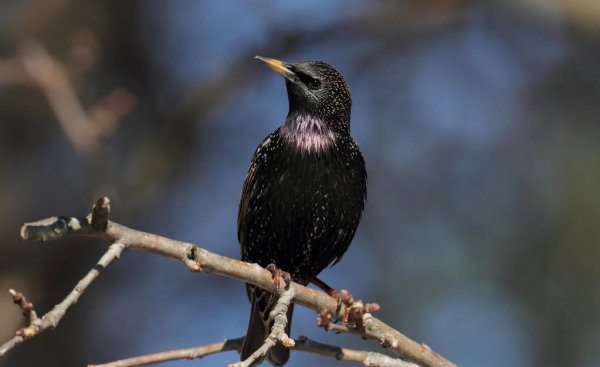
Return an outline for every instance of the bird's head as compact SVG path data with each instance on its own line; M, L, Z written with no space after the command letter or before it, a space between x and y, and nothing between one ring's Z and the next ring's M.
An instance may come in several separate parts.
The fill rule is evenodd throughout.
M257 56L255 57L262 61L268 66L283 76L286 80L289 103L289 116L303 114L318 118L335 129L349 130L351 107L351 95L342 75L332 65L319 61L305 61L294 63L288 63L274 59Z

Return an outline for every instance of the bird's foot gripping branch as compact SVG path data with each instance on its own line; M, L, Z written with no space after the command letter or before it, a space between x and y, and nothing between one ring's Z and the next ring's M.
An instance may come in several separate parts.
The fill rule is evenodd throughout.
M195 273L202 270L240 280L279 294L279 300L271 316L274 320L269 336L256 352L256 356L237 365L246 366L257 360L273 346L278 343L295 350L309 352L340 360L359 362L366 366L401 366L406 367L423 366L455 366L424 345L416 343L399 332L372 316L373 306L363 305L349 297L340 306L336 300L325 293L291 282L289 288L276 290L271 272L255 264L250 264L213 253L191 243L182 242L128 228L109 220L110 201L104 197L96 201L91 214L85 217L53 217L23 225L21 235L23 239L45 242L65 236L83 236L101 238L110 243L108 250L60 303L41 317L35 312L31 303L19 292L10 289L10 295L26 317L28 325L18 330L12 338L0 346L0 358L18 345L46 330L55 328L68 310L112 261L120 257L125 249L134 249L148 252L178 260ZM324 310L328 315L343 320L345 316L349 322L339 324L329 323L329 330L356 333L366 338L378 340L399 358L393 358L379 353L346 349L312 341L304 337L294 340L283 331L287 322L285 315L288 308L293 302L318 312ZM238 338L216 343L190 348L162 352L131 358L96 366L134 366L145 365L177 359L199 358L204 356L229 350L240 350L244 338Z

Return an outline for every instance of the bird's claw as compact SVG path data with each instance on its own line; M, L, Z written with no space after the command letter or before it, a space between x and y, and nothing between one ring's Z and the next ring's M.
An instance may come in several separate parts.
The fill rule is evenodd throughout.
M280 292L281 279L283 279L285 284L283 289L287 290L291 283L291 277L289 273L283 270L278 268L275 264L269 264L265 269L271 272L275 287L275 294L279 294Z

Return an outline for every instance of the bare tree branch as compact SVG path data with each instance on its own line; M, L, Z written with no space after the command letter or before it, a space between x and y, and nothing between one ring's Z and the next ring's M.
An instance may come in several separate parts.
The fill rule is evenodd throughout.
M93 212L87 218L65 217L54 217L31 223L26 223L21 230L21 236L26 240L46 241L68 235L80 235L101 238L113 244L100 260L97 267L91 270L65 299L51 311L42 317L33 336L46 329L56 325L68 307L76 301L80 295L99 274L99 270L104 268L126 248L130 248L150 252L179 260L191 270L197 272L204 270L250 283L272 292L276 292L271 272L255 264L250 264L213 253L194 244L174 240L152 234L134 230L108 220L109 204L108 198L103 197L96 202ZM358 325L358 328L347 327L347 331L357 333L366 338L376 339L385 347L402 358L424 367L448 367L454 365L423 344L418 344L368 313L363 313L361 320L349 320L349 325ZM289 288L293 295L293 302L309 308L317 312L324 310L338 319L342 319L346 313L346 305L338 306L338 302L327 294L292 282ZM21 336L19 342L9 342L0 347L0 357L25 339Z
M134 357L103 364L91 364L87 367L128 367L141 366L182 359L198 359L212 354L234 350L239 352L242 346L244 338L241 337L236 339L230 339L215 343L190 348L180 349L156 353Z
M379 353L360 350L356 350L334 346L314 341L302 335L296 342L294 350L314 353L323 356L343 361L356 362L368 367L419 367L416 364L399 359L390 357L386 355Z
M304 336L294 340L293 350L317 354L326 357L342 361L355 362L360 363L364 366L369 367L418 367L418 365L385 355L380 353L343 348L314 341ZM215 343L195 347L162 352L139 356L111 362L103 364L91 364L86 367L130 367L150 365L174 360L185 359L199 359L212 354L229 351L235 351L239 352L245 339L241 337L234 339L230 339Z

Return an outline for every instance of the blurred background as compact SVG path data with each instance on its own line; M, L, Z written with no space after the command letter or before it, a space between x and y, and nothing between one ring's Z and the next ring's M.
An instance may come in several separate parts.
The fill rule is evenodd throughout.
M353 94L353 133L366 159L369 177L368 205L353 244L341 263L321 275L335 288L350 288L355 296L384 306L378 316L418 342L424 342L459 366L598 366L600 350L600 1L530 0L278 1L125 1L13 0L0 2L0 341L8 340L24 321L6 291L12 287L26 294L40 315L64 298L106 249L106 244L88 239L69 238L45 244L25 243L18 238L21 224L54 215L85 215L97 197L107 195L113 202L113 219L131 227L195 243L219 253L237 258L236 222L238 199L249 160L260 140L283 122L288 109L283 79L252 58L257 54L292 61L318 59L333 64L344 74ZM249 309L243 283L212 275L193 274L176 261L132 251L110 266L68 313L57 329L32 339L0 360L0 366L83 366L168 349L192 346L244 335ZM378 345L351 335L331 335L316 327L314 313L297 307L292 336L306 335L316 340L342 346L381 351ZM167 366L225 365L238 359L233 351L198 361L177 361ZM288 366L339 366L343 363L294 352Z

